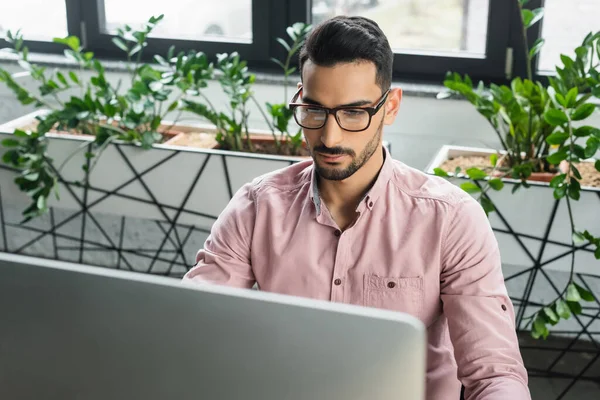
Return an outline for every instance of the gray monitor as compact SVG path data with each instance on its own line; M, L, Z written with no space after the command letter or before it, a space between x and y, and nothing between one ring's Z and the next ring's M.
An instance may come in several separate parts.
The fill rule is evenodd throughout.
M164 400L168 399L247 400L419 400L424 398L426 360L426 330L418 319L400 313L246 290L207 285L187 285L176 279L0 253L0 399L21 400L109 400Z

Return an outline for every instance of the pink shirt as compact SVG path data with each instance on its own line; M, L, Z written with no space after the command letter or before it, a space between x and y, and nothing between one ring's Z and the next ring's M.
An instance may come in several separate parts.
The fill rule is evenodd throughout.
M427 400L459 400L461 381L466 387L465 399L512 400L530 399L527 374L522 361L515 330L513 307L505 288L497 242L482 207L469 195L443 179L425 174L392 159L386 149L386 159L375 183L357 208L358 219L346 230L341 233L318 193L312 161L304 161L256 179L239 190L215 223L203 249L197 253L197 265L188 272L184 279L247 288L251 288L256 282L260 290L406 312L417 317L428 327Z

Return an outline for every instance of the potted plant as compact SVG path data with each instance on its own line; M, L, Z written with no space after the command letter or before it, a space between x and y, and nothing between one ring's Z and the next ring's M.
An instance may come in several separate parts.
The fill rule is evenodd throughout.
M557 76L549 78L549 86L532 79L531 63L545 42L540 38L528 49L527 30L543 18L543 8L532 10L525 8L527 0L514 0L520 11L522 26L522 36L527 64L527 76L513 78L509 86L492 84L487 87L481 82L475 87L469 76L449 72L444 83L448 90L439 94L439 99L457 95L467 99L490 124L503 147L499 150L492 150L444 146L428 167L428 172L457 181L463 189L477 198L490 217L494 230L511 235L511 246L499 236L503 261L527 267L531 266L532 250L525 247L523 240L540 238L541 244L533 270L534 275L540 267L545 246L556 246L563 256L571 255L569 262L562 256L563 269L569 272L569 277L556 297L528 316L523 315L529 300L525 298L517 319L526 322L535 338L546 338L549 334L548 326L582 312L581 301L594 301L594 295L575 281L575 274L580 268L590 272L600 273L600 263L591 264L589 257L593 253L600 260L600 232L596 231L600 223L596 214L584 207L597 207L600 190L600 161L592 159L600 147L600 128L586 124L586 119L596 112L597 105L590 101L593 97L600 98L600 74L598 68L600 57L600 33L590 33L575 50L575 59L561 55L562 66L556 68ZM507 223L507 209L517 209L530 224L524 222L516 228ZM523 261L514 258L514 238L526 251L530 259ZM560 201L567 205L562 210L568 225L558 227L557 209ZM512 187L512 200L501 192L506 186ZM575 265L576 253L581 257L589 256L582 263ZM566 232L569 252L561 246ZM527 285L530 294L535 278L533 274ZM520 188L530 189L526 196ZM578 207L574 201L580 201L585 204ZM544 233L539 233L550 222ZM549 213L541 215L539 209Z
M4 195L15 201L21 201L24 193L31 203L23 210L24 222L47 212L49 204L69 208L77 208L81 206L73 194L60 200L59 194L73 191L75 186L105 193L122 186L123 174L116 170L116 165L130 164L136 170L136 160L155 156L141 156L139 152L160 150L162 155L190 152L177 157L193 157L198 161L218 156L223 158L218 167L209 163L208 168L216 176L203 183L213 191L227 193L218 202L205 209L201 207L195 212L205 215L218 215L233 193L244 183L259 175L297 162L307 155L300 132L290 134L287 126L292 115L285 104L266 104L270 119L261 111L271 127L272 145L264 145L268 136L254 134L248 125L249 116L248 103L255 100L252 91L254 77L237 53L219 55L214 65L203 52L176 53L172 47L166 57L154 56L156 63L142 63L142 53L147 45L147 38L163 17L152 17L139 31L125 25L112 42L127 54L130 76L115 83L106 75L104 63L82 47L78 38L73 36L53 40L66 46L65 55L76 67L68 72L51 71L30 61L28 49L20 32L6 34L12 48L3 50L14 54L25 73L39 85L37 94L19 82L17 76L0 67L0 81L13 91L21 104L35 106L39 111L1 125L3 160L14 172L4 177L13 180L21 193L15 193L10 185L3 182ZM287 30L292 42L289 46L283 39L278 40L289 52L283 64L286 79L292 71L290 61L301 45L310 25L296 24ZM149 212L134 204L111 204L104 207L99 203L95 209L106 212L150 218L166 219L163 211ZM211 79L217 79L228 100L228 108L223 111L204 93ZM187 187L195 178L193 172L179 169L176 183ZM201 117L198 124L179 124L179 118L185 111ZM174 194L164 203L173 207L182 200ZM170 114L178 116L172 122L165 119ZM180 140L193 135L194 140Z
M303 145L302 131L299 127L293 134L289 131L289 123L293 116L288 106L287 87L289 83L288 77L297 69L290 65L295 55L302 45L312 26L304 23L298 22L287 28L290 44L280 37L275 40L288 52L284 61L271 59L283 69L284 79L283 102L274 104L266 103L267 116L257 101L252 90L252 84L256 78L249 72L245 62L240 59L238 53L218 55L217 69L220 73L218 80L229 100L229 113L219 112L207 98L203 97L204 102L199 102L192 100L185 100L185 110L196 114L210 121L216 128L217 139L220 148L235 151L242 151L277 154L296 156L308 156L307 152ZM251 135L248 128L248 109L246 104L252 100L257 106L270 130L271 137ZM190 134L184 133L168 142L173 143L183 140ZM158 59L163 64L167 64L162 60Z

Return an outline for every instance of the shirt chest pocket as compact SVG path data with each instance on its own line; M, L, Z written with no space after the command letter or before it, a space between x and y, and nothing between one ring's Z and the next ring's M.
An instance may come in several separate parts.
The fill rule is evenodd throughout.
M423 277L385 277L368 274L364 276L364 283L363 294L365 306L407 313L419 318L422 313L424 297L423 288Z

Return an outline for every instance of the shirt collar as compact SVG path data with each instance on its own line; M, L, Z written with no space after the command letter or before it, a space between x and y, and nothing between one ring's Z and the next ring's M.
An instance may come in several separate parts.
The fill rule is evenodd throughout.
M378 199L385 190L387 184L393 173L393 162L388 149L384 146L382 146L384 153L384 162L373 185L361 200L356 211L361 212L365 207L371 211ZM318 217L321 212L321 200L318 188L317 177L317 173L313 165L311 176L311 180L309 193Z

